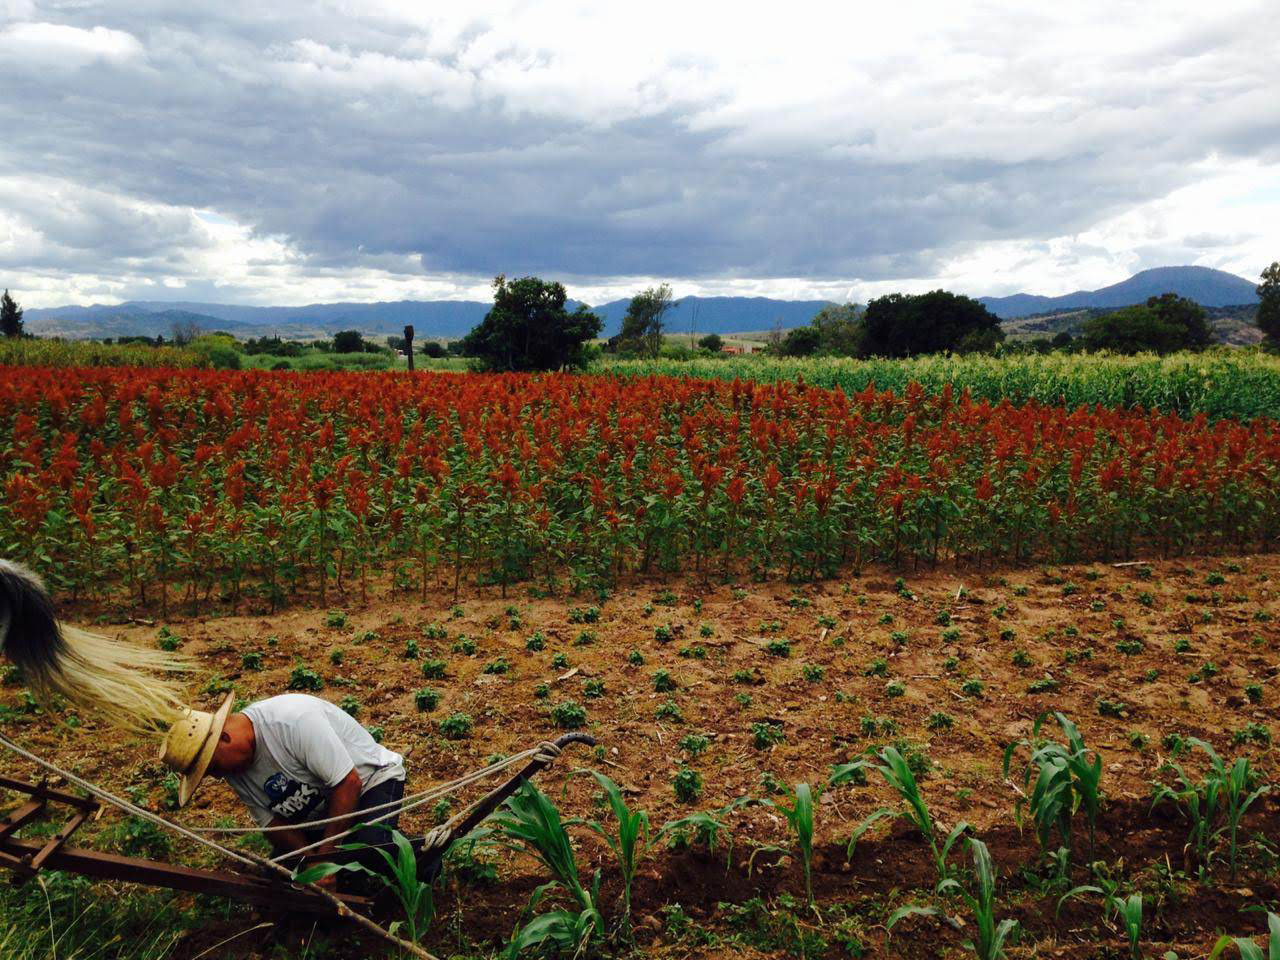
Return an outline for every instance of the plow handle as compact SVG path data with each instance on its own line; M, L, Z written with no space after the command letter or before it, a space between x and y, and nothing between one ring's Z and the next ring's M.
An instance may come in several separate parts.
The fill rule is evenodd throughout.
M445 853L452 844L467 835L496 810L505 800L516 792L525 781L550 765L552 761L533 758L520 772L492 791L474 806L465 819L452 830L448 845L427 852L419 861L419 875L435 876ZM570 732L557 737L553 742L560 750L571 744L578 743L588 746L596 746L596 739L586 733Z

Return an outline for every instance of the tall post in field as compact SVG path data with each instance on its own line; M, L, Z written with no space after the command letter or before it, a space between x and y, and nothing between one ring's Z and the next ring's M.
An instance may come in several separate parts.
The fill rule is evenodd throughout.
M414 368L413 346L414 328L412 325L405 325L403 332L408 370L413 372Z

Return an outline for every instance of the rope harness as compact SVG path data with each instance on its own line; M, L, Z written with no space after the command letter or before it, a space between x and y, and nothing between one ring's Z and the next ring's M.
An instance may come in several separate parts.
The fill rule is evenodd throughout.
M35 755L0 732L0 744L43 769L86 791L95 798L179 835L243 864L253 867L259 862L202 835L206 834L231 835L296 830L310 830L341 821L351 820L358 815L378 814L372 818L362 817L358 823L332 836L271 858L272 863L294 858L320 846L334 844L365 826L375 824L486 779L522 762L536 760L550 764L561 754L560 746L548 741L453 780L396 800L350 814L276 827L185 827L145 809L54 764ZM453 816L450 820L421 837L415 837L424 850L448 845L454 828L474 808L474 802Z

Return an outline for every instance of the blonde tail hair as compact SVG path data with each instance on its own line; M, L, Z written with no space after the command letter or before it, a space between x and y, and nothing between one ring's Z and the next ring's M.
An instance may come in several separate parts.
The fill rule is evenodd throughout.
M117 728L138 733L154 734L161 732L186 712L177 676L193 669L187 658L109 638L60 623L55 616L51 600L39 577L23 565L0 559L0 651L19 668L32 691L47 705L55 694Z

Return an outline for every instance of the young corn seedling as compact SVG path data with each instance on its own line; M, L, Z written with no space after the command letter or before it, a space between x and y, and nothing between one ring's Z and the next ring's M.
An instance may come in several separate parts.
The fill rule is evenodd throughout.
M1003 775L1008 778L1012 757L1019 747L1026 746L1031 753L1023 774L1023 785L1031 791L1024 799L1020 798L1015 806L1015 817L1020 827L1023 804L1027 806L1036 824L1037 837L1043 851L1050 852L1056 848L1052 841L1052 834L1056 829L1067 849L1071 850L1071 822L1077 810L1084 809L1088 827L1090 850L1094 846L1096 823L1101 802L1100 787L1102 760L1095 750L1091 757L1076 726L1060 712L1041 714L1034 723L1031 740L1015 741L1006 748L1003 758ZM1045 718L1053 716L1064 735L1066 744L1040 739L1040 732Z
M623 885L621 914L617 929L623 938L629 940L631 935L630 925L633 883L638 864L668 836L685 835L691 831L706 842L708 848L713 850L721 832L727 829L720 818L751 800L744 798L715 813L699 813L665 823L655 834L651 830L650 821L646 812L629 808L619 785L606 775L587 769L578 769L574 774L587 774L593 777L604 792L616 822L615 832L611 832L598 821L577 820L570 823L580 823L603 838L617 858Z
M321 863L296 872L293 879L295 883L304 884L313 883L341 871L346 871L365 874L375 879L394 894L403 911L405 919L391 925L390 932L395 934L403 923L409 941L417 944L436 914L431 883L419 877L416 855L409 840L397 830L383 826L391 834L391 844L395 850L394 856L382 846L360 843L342 844L341 849L351 851L374 849L387 865L386 872L374 871L358 863Z
M630 938L631 901L634 875L639 861L648 851L652 840L648 815L643 811L632 811L628 806L618 785L606 775L591 770L577 770L574 774L585 773L593 776L605 794L616 821L616 831L611 833L597 821L582 821L584 825L603 838L617 858L622 879L622 909L619 921L619 931L623 938Z
M913 824L924 836L929 844L941 883L951 877L947 859L953 846L962 835L972 827L965 821L958 822L939 844L938 829L921 794L915 777L906 761L895 747L889 746L880 751L880 764L875 767L901 798L904 805L898 809L882 808L869 815L854 830L848 846L847 856L851 857L857 841L876 822L884 818L903 817ZM860 766L860 761L836 768L830 781L834 784L843 782L853 775L851 767Z
M529 782L521 790L507 800L502 811L492 818L500 842L511 849L527 852L540 862L552 876L552 882L536 890L525 912L529 916L549 887L559 885L570 895L577 907L577 911L555 910L533 918L515 933L508 947L508 956L514 958L524 949L549 940L572 953L585 949L590 941L603 936L605 925L596 905L601 879L600 873L596 872L590 891L583 886L570 840L556 808L546 796Z
M1017 927L1017 922L1009 917L997 922L995 914L995 872L988 848L983 842L973 837L967 837L967 842L974 862L974 888L971 893L954 878L946 878L939 883L937 890L939 894L957 893L973 913L975 936L965 941L963 946L973 951L980 960L998 960L1006 955L1005 946ZM963 929L959 921L948 917L939 908L911 905L897 909L888 919L885 929L889 930L906 916L926 916L939 918L958 929Z
M812 889L811 874L813 847L815 794L808 783L797 783L791 793L791 804L786 804L766 798L760 801L782 814L795 836L804 878L806 899L810 907L816 909ZM760 846L753 854L749 863L754 861L755 855L763 851L778 852L794 857L794 851L772 845Z
M1225 935L1220 937L1209 956L1209 960L1214 960L1229 946L1234 944L1239 952L1240 960L1280 960L1280 916L1268 911L1267 915L1268 927L1267 952L1265 954L1251 938L1232 937Z
M1154 793L1153 806L1167 799L1179 805L1191 825L1186 848L1195 854L1202 870L1209 868L1215 842L1223 833L1227 834L1231 877L1235 878L1238 855L1238 833L1240 822L1255 801L1270 790L1268 784L1253 788L1256 777L1247 758L1240 756L1229 769L1211 745L1197 738L1186 738L1186 743L1205 752L1211 765L1203 780L1197 782L1176 762L1170 761L1169 766L1177 776L1177 786L1159 785ZM1220 815L1224 822L1217 827Z
M1140 945L1143 917L1143 902L1141 893L1134 893L1117 904L1117 914L1122 922L1129 943L1132 960L1142 960Z

